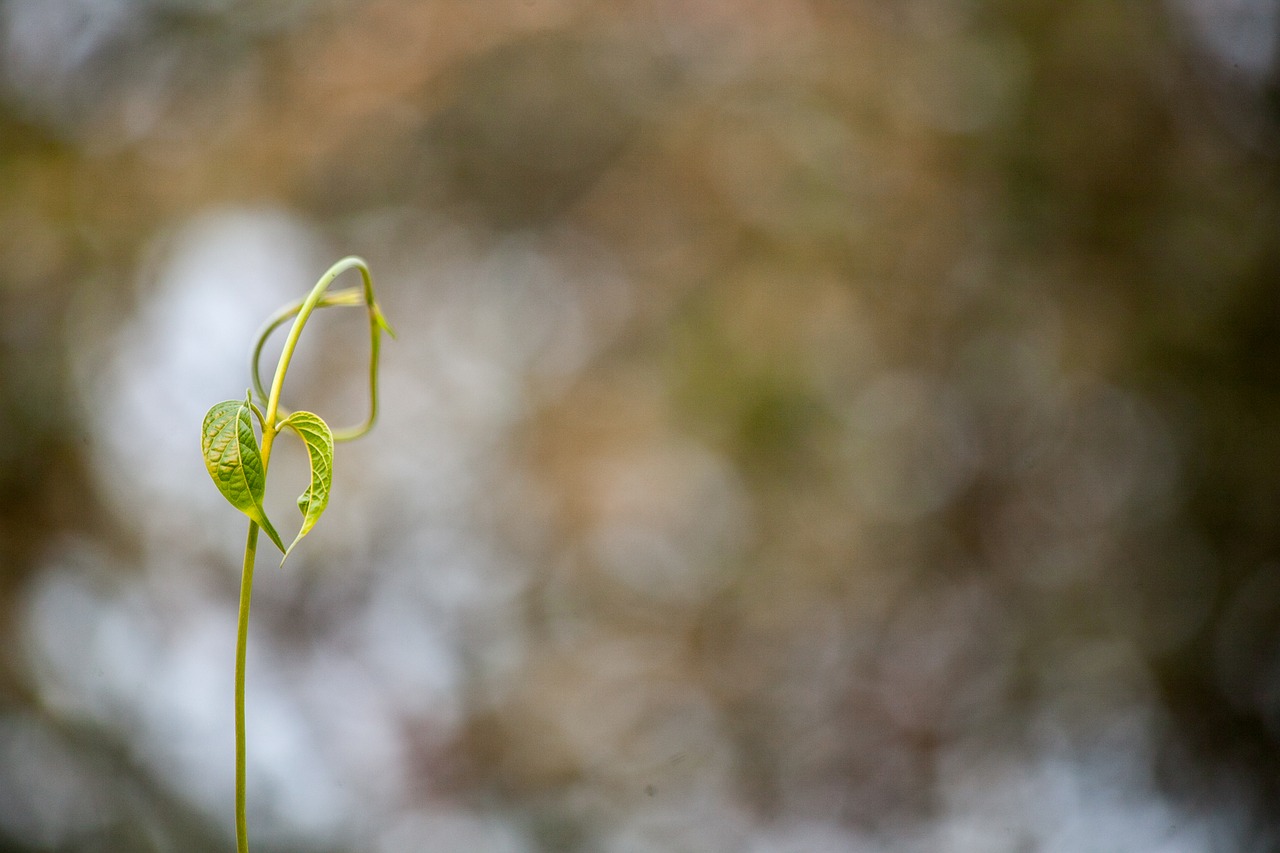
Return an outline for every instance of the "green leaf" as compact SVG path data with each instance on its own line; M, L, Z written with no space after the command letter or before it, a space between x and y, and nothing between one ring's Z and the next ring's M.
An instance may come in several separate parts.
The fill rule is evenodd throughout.
M250 400L243 401L224 401L213 406L205 416L202 432L202 449L207 468L217 487L230 503L259 525L282 552L286 550L278 534L267 518L263 505L265 489L265 475L258 443L253 429Z
M298 499L298 506L303 515L303 524L297 536L285 552L286 557L303 537L312 529L327 506L332 485L334 440L332 432L324 420L314 413L300 411L290 414L280 425L290 427L304 442L310 459L311 477L309 486Z

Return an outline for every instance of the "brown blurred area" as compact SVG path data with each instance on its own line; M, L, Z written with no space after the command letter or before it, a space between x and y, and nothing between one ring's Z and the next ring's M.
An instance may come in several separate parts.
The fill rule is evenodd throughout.
M399 338L385 349L384 419L368 440L338 447L334 498L324 519L283 570L260 566L249 652L249 827L255 850L522 853L1054 853L1277 850L1280 832L1280 194L1280 7L1265 0L1147 4L988 0L712 0L591 3L580 0L0 0L0 852L227 850L232 844L231 674L242 521L207 482L195 439L207 406L243 394L255 327L347 253L366 257ZM361 405L364 345L353 318L331 311L310 330L285 396L340 423ZM284 533L301 470L286 454L273 467L268 509Z

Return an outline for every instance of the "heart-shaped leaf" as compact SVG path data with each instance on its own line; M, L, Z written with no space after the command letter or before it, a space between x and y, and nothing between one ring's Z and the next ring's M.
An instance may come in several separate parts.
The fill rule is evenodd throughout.
M240 401L224 401L213 406L205 416L202 432L202 449L207 468L217 487L230 503L259 525L282 552L286 550L278 534L267 518L263 505L265 489L265 475L258 443L253 429L250 400Z
M285 551L286 558L295 545L312 529L327 506L332 484L334 445L334 437L326 422L316 414L304 411L291 413L280 426L290 428L304 441L310 461L311 475L309 486L298 499L298 505L303 515L303 524L295 539Z

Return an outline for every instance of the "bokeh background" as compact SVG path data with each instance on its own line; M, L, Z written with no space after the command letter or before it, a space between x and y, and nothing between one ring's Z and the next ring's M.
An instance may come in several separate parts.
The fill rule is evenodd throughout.
M232 659L243 518L223 502L203 470L197 433L205 409L247 388L247 352L258 324L346 253L367 257L399 339L384 350L384 418L370 438L340 447L328 514L283 569L260 563L248 660L250 828L256 851L411 853L1259 853L1280 849L1280 9L1270 0L1170 0L1150 3L1024 0L0 0L0 851L226 851L232 844ZM286 389L286 401L339 423L360 418L367 344L358 311L317 316ZM300 451L276 455L268 506L283 534L296 528Z

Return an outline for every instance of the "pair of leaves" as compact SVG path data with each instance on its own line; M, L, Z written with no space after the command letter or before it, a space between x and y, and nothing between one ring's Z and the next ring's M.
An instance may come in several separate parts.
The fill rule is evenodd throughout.
M261 527L286 558L293 548L312 529L327 505L332 483L334 442L331 430L319 416L309 412L294 412L281 422L280 428L289 427L301 438L308 452L311 472L310 483L297 502L303 515L302 528L287 549L267 516L263 504L265 489L265 468L258 442L253 429L251 414L256 411L248 395L244 401L224 401L213 406L205 416L202 433L202 448L207 468L218 489L229 502Z

